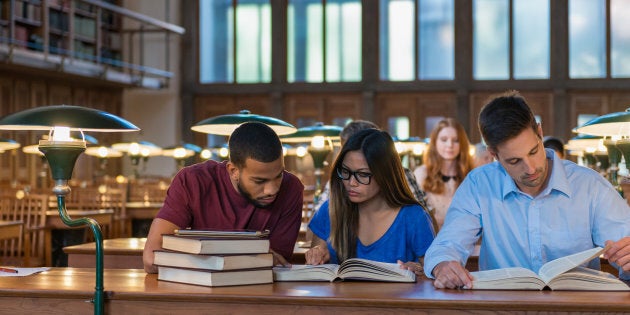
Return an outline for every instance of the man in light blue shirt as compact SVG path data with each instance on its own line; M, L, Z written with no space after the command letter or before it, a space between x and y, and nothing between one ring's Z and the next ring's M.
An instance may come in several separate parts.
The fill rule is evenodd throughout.
M542 265L551 260L598 246L612 245L603 255L612 264L620 269L620 277L630 280L630 208L626 202L602 176L592 170L558 158L552 150L544 150L542 130L524 99L517 92L510 92L494 99L483 108L479 116L479 129L496 161L471 171L456 192L446 216L445 223L425 255L425 272L428 277L435 279L434 286L438 288L472 287L472 277L464 267L478 239L482 238L479 257L479 269L484 270L520 266L537 272ZM588 266L599 270L599 260L593 260Z

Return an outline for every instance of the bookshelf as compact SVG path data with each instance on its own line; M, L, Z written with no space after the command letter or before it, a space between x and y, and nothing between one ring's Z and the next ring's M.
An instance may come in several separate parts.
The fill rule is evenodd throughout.
M121 24L119 16L112 12L104 10L89 2L78 0L0 0L0 42L14 44L18 47L64 56L72 56L78 59L100 62L102 57L110 61L120 61L122 57L120 33ZM113 5L119 4L117 0L101 1Z

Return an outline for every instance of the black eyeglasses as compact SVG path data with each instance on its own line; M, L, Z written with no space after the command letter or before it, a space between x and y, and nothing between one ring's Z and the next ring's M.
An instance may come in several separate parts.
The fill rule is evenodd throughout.
M350 177L353 176L359 184L368 185L370 184L373 174L367 172L357 171L350 171L349 169L342 167L338 167L337 170L337 177L343 180L350 180Z

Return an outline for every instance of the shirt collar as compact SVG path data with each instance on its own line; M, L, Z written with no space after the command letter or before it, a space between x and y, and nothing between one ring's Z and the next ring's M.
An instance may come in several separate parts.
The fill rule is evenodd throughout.
M546 157L547 159L552 161L552 166L550 178L547 186L539 196L544 196L549 194L554 190L564 194L568 197L571 197L571 191L563 163L563 160L556 156L554 151L551 149L545 149ZM501 167L503 174L503 182L505 183L502 187L502 196L504 200L512 193L517 194L522 193L519 189L514 181L503 167Z

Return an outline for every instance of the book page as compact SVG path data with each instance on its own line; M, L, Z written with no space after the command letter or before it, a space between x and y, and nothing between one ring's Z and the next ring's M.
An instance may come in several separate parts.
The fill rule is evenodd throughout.
M597 291L601 290L606 291L630 291L630 287L625 283L610 273L583 267L577 267L560 275L550 281L549 286L552 290L576 290Z
M540 268L539 273L540 277L545 283L549 283L553 278L561 274L595 258L599 256L604 250L604 249L600 247L589 249L581 252L556 259L546 263Z
M415 281L415 275L411 270L401 269L399 265L395 263L386 263L380 262L357 258L352 258L343 262L339 269L339 274L340 278L370 280L388 281L407 282L411 282Z
M339 265L333 264L324 264L320 265L293 265L290 267L273 267L273 275L275 281L333 281L337 276Z
M520 289L522 290L527 289L540 290L545 286L544 282L540 279L536 273L526 268L518 267L512 267L506 268L471 272L470 273L473 277L472 289Z

